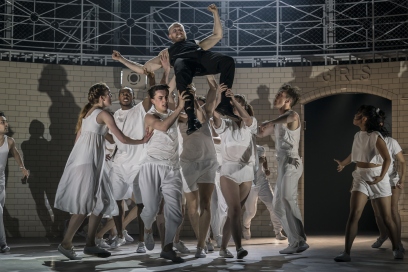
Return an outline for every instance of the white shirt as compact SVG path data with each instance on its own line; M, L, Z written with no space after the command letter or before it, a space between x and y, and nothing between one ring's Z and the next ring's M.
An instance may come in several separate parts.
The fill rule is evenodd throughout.
M140 140L144 137L145 133L144 119L146 114L146 112L143 106L142 101L135 106L128 110L124 110L120 109L114 113L114 119L116 124L123 134L131 138L136 140ZM141 162L142 155L145 144L133 145L124 144L119 141L115 135L112 135L118 148L117 152L114 159L117 163L119 161L123 163L140 164Z
M166 132L155 130L153 131L153 135L150 139L145 148L145 154L143 163L153 163L165 165L178 168L180 167L179 158L179 145L177 119ZM165 114L159 113L153 107L149 112L157 116L162 120L166 119L175 112L170 110Z
M355 134L353 144L352 146L351 159L352 162L362 162L378 164L383 164L383 157L379 156L379 152L376 147L376 143L379 136L383 139L380 133L376 131L369 133L366 131L360 131Z
M257 120L252 116L252 122L251 126L247 127L242 120L239 126L236 122L229 119L223 119L219 128L214 128L216 133L220 135L221 139L221 151L223 160L222 164L229 163L234 163L255 164L255 160L256 154L254 154L255 146L253 139L253 135L257 135Z
M298 156L299 144L300 140L301 124L296 130L291 130L287 128L287 124L274 124L275 142L275 147L277 156L284 154L290 156Z
M386 137L385 140L392 162L388 170L388 175L389 173L390 178L397 178L399 177L397 169L395 162L396 155L402 151L402 149L398 142L394 139L391 137Z
M183 123L180 123L179 126L183 144L182 152L180 154L180 160L186 162L197 161L212 160L216 160L216 152L211 132L210 127L209 121L205 121L202 125L201 129L189 135L186 134L187 124Z

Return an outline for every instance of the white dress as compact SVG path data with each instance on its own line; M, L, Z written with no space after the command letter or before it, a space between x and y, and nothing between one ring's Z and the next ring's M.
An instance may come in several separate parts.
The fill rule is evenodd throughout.
M108 130L106 125L97 124L96 118L102 109L95 109L89 116L82 121L81 133L71 152L66 165L57 190L54 207L73 214L87 214L92 213L96 215L102 213L106 215L117 215L118 211L116 203L113 198L110 186L106 183L110 181L102 178L105 159L105 141L104 137Z

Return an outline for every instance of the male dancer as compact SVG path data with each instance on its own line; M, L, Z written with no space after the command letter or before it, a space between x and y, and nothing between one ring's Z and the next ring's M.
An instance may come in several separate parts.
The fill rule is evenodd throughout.
M7 162L9 152L12 154L20 168L25 179L29 177L29 170L25 169L23 161L16 147L14 139L6 135L8 132L8 122L3 112L0 112L0 253L4 253L10 251L10 247L7 245L4 225L3 218L3 209L5 201L5 194L6 196L5 187L5 170Z
M125 242L122 233L122 223L123 211L121 201L132 197L132 192L134 193L136 204L138 208L138 214L140 215L143 209L142 196L139 185L139 173L141 161L141 156L145 145L124 145L114 137L117 149L115 156L113 159L112 168L110 172L110 179L112 183L114 196L118 202L119 210L119 215L113 217L117 228L118 234L117 240L115 246L119 246ZM145 133L144 124L144 118L146 114L150 109L152 105L148 96L141 102L134 106L134 93L132 89L128 87L124 87L119 92L119 101L121 108L114 113L115 123L122 132L135 139L143 138ZM146 253L142 232L145 229L139 216L139 244L137 250L138 253Z
M169 37L174 44L169 48L164 50L156 57L145 63L144 67L150 72L159 69L161 65L159 56L162 55L169 55L170 63L174 68L176 78L177 90L180 92L186 91L190 101L186 101L184 109L188 117L188 128L186 133L189 135L200 128L201 124L197 119L194 112L194 99L187 87L191 83L194 76L208 75L221 73L220 78L220 83L224 83L228 88L232 88L235 70L235 63L233 58L216 52L207 51L220 41L223 35L223 32L218 10L215 4L211 4L207 9L214 14L214 25L213 34L205 38L199 42L186 40L186 33L183 25L177 22L173 23L169 28ZM221 104L215 110L221 114L235 119L239 119L233 112L230 100L223 92Z
M289 245L286 249L279 251L282 254L290 254L302 252L308 248L301 215L297 202L298 181L302 174L303 170L303 165L300 157L298 153L299 146L301 125L299 115L291 109L299 101L299 89L286 84L281 87L276 96L274 102L274 107L278 109L281 115L277 118L271 121L264 122L259 128L258 137L264 137L275 132L276 142L275 141L278 164L278 176L275 188L275 197L273 203L275 215L279 218L288 237Z

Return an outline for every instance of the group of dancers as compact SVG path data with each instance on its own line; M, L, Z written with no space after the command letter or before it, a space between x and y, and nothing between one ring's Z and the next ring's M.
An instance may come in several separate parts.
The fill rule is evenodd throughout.
M132 88L124 87L119 92L120 109L112 115L105 109L111 105L111 91L105 83L97 83L88 90L88 102L79 115L76 131L77 137L58 186L54 207L72 214L62 242L57 250L73 261L82 259L74 250L72 242L74 235L85 219L89 215L88 233L83 253L102 257L110 257L103 235L113 224L96 234L102 217L112 217L117 233L112 247L123 245L128 237L125 227L133 217L139 216L139 241L136 252L142 253L155 248L152 225L156 220L162 242L161 257L179 263L185 261L175 252L190 253L179 238L186 204L191 224L197 239L196 258L205 258L208 251L214 250L209 235L210 225L221 257L231 258L235 255L226 248L232 236L236 249L236 258L241 259L249 254L242 246L241 238L250 239L250 223L255 214L257 199L262 199L269 211L277 239L286 239L281 230L285 231L289 244L280 254L301 253L309 248L297 199L298 183L303 171L303 164L298 152L301 128L300 116L293 109L300 97L298 88L285 84L278 90L273 106L281 112L277 118L258 124L251 106L243 95L233 93L232 88L236 65L231 57L209 51L222 37L222 29L217 7L213 4L207 8L214 16L214 33L200 42L187 40L183 24L173 23L169 28L169 37L173 43L168 50L164 50L156 57L142 65L125 58L115 50L111 57L134 71L148 76L150 84L146 97L137 105L133 104L134 94ZM335 261L350 261L350 249L356 235L358 220L368 197L374 202L378 225L383 226L380 237L375 244L380 246L389 236L393 244L394 258L403 258L403 248L401 242L401 224L396 206L405 175L405 166L399 145L390 139L393 154L387 151L387 141L383 112L371 106L361 106L353 122L362 130L356 134L350 156L342 162L337 160L339 172L350 162L356 162L351 199L351 209L346 231L345 250ZM0 127L0 175L0 199L4 205L4 168L7 158L3 153L12 151L25 176L29 175L11 139L7 137L7 119L2 115ZM278 178L273 192L267 178L269 172L264 148L256 145L256 138L275 134L275 146L278 165ZM196 96L192 77L204 74L210 86L206 98ZM398 172L389 170L395 185L390 184L387 170L392 160L399 160L403 166L402 176L398 179ZM3 227L0 231L0 244L2 253L8 251ZM154 71L163 68L163 78L159 84L155 84ZM130 212L125 220L123 203L126 199ZM169 81L170 68L174 67L174 77ZM219 85L215 82L214 74L220 74ZM246 211L241 218L243 206Z

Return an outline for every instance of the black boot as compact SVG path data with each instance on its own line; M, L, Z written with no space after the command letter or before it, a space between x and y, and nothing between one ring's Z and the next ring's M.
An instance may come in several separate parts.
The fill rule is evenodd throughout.
M196 131L200 129L202 125L201 124L197 119L194 110L194 96L190 93L188 88L187 87L186 92L189 96L189 101L186 101L185 104L184 109L188 117L188 121L187 122L188 128L186 132L187 135L189 135Z
M188 128L186 132L187 135L189 135L198 130L202 127L202 124L199 122L197 118L191 119L189 118L187 123L188 127Z
M241 119L241 118L233 113L233 107L231 104L231 100L230 98L225 96L225 92L223 92L222 95L220 104L219 104L215 110L216 111L220 114L229 118L234 121L237 121Z

